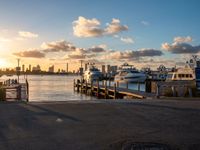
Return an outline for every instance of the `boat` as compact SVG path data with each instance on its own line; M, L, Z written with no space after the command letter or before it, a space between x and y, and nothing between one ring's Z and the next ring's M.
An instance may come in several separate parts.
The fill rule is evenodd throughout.
M92 65L89 65L87 70L84 72L83 77L86 82L90 82L98 80L102 80L103 78L103 74L99 69L94 66L94 64L90 64Z
M192 68L188 67L183 67L185 68L179 68L177 69L173 72L168 72L167 76L166 81L192 81L196 79L194 70Z
M147 78L147 74L143 72L138 71L133 65L129 65L128 63L124 63L119 69L117 72L117 73L114 78L115 82L145 82L146 78Z

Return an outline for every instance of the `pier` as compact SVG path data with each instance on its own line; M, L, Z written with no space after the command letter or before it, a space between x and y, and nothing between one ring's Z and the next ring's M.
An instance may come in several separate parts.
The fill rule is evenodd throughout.
M154 93L149 93L144 91L140 91L140 84L142 83L136 83L138 84L138 88L139 89L135 90L128 89L129 84L127 81L126 86L126 88L123 88L119 87L119 82L115 83L114 84L112 87L111 82L112 81L108 80L102 81L102 83L100 86L100 81L93 82L89 83L85 82L82 80L74 80L74 91L75 91L91 95L93 95L99 98L110 99L120 99L127 98L125 99L133 98L142 99L147 98L154 97L157 95Z
M0 101L28 101L29 99L29 85L27 80L26 83L23 83L11 82L11 80L8 80L6 81L2 84L0 86Z
M110 80L99 81L88 83L82 80L74 80L74 91L80 92L86 94L95 96L99 98L110 99L129 99L133 98L142 99L148 99L164 97L192 97L197 96L195 86L195 81L170 81L166 82L162 81L147 80L145 83L145 91L141 91L140 88L141 83L136 83L139 89L135 90L129 89L129 83L127 82L125 88L119 87L119 82L113 84L112 86Z

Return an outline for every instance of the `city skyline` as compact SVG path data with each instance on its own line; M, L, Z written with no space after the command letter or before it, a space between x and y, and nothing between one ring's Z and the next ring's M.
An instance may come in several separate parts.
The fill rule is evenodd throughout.
M6 1L0 0L0 17L1 21L0 26L0 68L15 67L17 63L17 58L20 58L22 64L36 66L38 63L43 69L47 70L51 65L55 65L55 69L59 68L66 69L66 63L69 63L69 71L76 70L80 67L80 60L87 62L94 62L100 65L104 64L119 65L125 62L129 62L139 68L144 67L157 67L161 64L168 66L182 65L193 54L198 55L200 51L200 34L198 28L200 24L198 20L200 13L198 9L200 2L197 0L183 0L165 1L153 0L149 1L141 0L113 1L115 0L104 1L96 1L92 2L88 0L82 1L78 0L70 1L61 0L57 2L52 0L38 1L40 0L28 1L22 0Z

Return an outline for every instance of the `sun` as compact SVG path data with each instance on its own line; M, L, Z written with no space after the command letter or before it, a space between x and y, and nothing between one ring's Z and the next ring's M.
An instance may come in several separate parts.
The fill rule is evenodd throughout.
M7 63L6 60L0 58L0 68L7 67Z

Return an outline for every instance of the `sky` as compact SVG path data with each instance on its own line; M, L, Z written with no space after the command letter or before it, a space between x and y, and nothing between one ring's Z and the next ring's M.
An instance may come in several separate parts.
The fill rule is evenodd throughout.
M199 55L200 51L200 20L200 12L199 8L200 4L200 0L170 0L166 1L158 0L127 0L123 1L109 0L94 1L88 0L57 0L59 1L51 0L0 0L0 68L13 67L17 66L17 58L20 58L21 63L28 67L29 64L34 65L40 64L43 69L47 69L51 65L55 65L56 69L61 68L65 69L65 65L68 61L70 70L77 69L80 65L80 60L87 62L94 62L98 65L106 64L117 65L127 62L134 65L139 68L144 67L150 67L157 68L161 63L168 67L172 67L176 65L182 65L192 55Z

